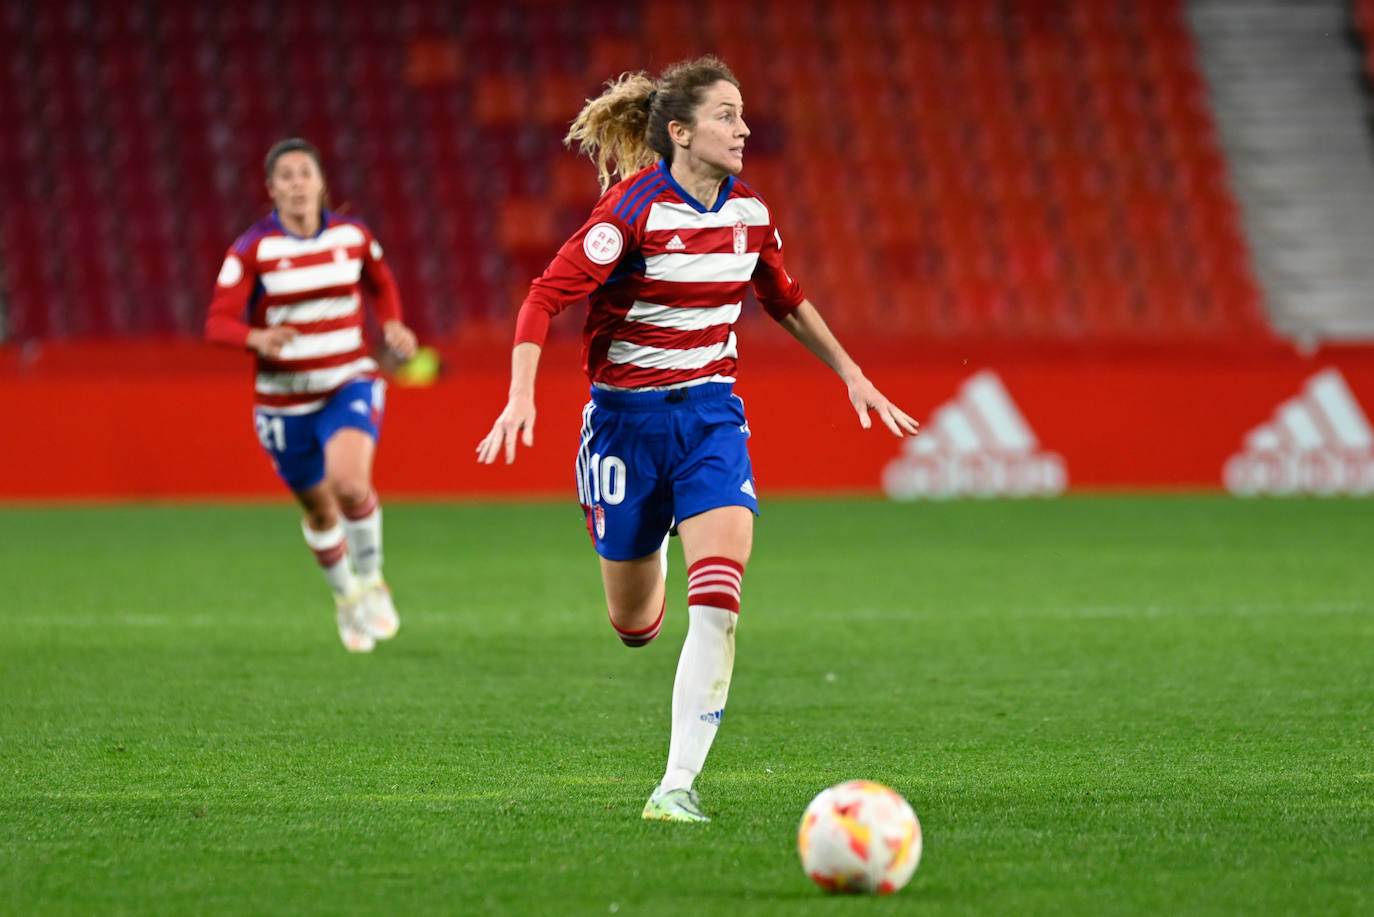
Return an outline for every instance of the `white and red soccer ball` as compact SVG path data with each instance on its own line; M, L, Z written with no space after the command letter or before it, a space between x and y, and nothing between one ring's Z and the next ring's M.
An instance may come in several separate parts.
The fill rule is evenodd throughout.
M798 831L798 848L805 873L820 887L831 892L892 894L907 884L917 867L923 850L920 823L908 802L894 790L877 782L855 780L829 787L817 795L805 809Z

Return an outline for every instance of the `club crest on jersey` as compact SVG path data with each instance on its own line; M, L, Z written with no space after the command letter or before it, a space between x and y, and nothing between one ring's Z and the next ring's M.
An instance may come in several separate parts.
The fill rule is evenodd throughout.
M595 531L598 538L604 538L605 534L605 513L603 508L598 504L593 507L593 515Z
M733 246L734 254L741 255L747 251L748 232L746 224L742 221L734 223L733 232Z

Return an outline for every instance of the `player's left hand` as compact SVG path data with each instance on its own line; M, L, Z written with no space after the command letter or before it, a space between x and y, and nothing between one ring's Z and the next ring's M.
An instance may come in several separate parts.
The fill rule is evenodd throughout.
M850 400L858 415L861 426L867 430L873 425L868 412L873 411L894 435L900 437L907 435L917 435L919 424L910 416L893 404L865 377L849 385Z
M417 338L413 331L400 321L393 319L384 323L382 327L383 337L387 347L398 357L403 360L408 360L415 354L417 347Z

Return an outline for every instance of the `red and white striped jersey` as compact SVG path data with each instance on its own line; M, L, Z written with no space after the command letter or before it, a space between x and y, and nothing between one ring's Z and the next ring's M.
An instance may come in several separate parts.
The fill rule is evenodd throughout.
M583 227L564 244L543 275L534 282L517 319L516 342L543 343L551 317L587 295L590 305L583 336L583 364L593 384L626 389L669 387L701 381L734 381L737 351L734 327L750 282L764 310L779 321L804 301L803 291L784 269L781 240L765 202L744 183L727 176L713 207L705 208L674 181L664 161L616 184L603 195Z
M361 289L368 290L379 322L401 318L400 302L394 278L371 231L360 221L324 211L320 232L307 239L290 234L274 213L256 223L233 243L222 265L205 327L208 340L245 348L249 329L288 325L299 332L276 359L256 358L256 401L260 408L287 414L305 413L320 408L332 392L353 378L375 374L378 366L365 349Z

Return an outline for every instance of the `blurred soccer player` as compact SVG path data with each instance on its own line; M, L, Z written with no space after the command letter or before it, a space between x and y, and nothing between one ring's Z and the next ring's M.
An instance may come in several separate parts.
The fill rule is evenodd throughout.
M513 461L518 441L532 446L536 412L533 397L537 367L550 317L586 296L591 300L583 338L584 363L592 384L576 460L578 492L600 562L610 622L625 645L643 646L658 636L665 608L666 536L675 523L687 566L689 627L674 682L668 767L643 810L644 818L706 822L694 785L721 721L732 673L743 573L750 554L757 502L746 440L750 436L741 400L733 394L737 352L733 328L750 282L764 310L841 377L863 428L871 426L870 410L896 435L915 434L918 425L877 390L843 348L783 265L782 242L765 202L737 177L748 135L739 84L724 62L705 57L668 68L657 81L643 73L622 76L582 109L566 137L596 160L604 193L583 227L567 241L525 299L517 319L509 400L477 450L478 462Z
M255 424L258 437L279 475L304 508L303 534L334 594L338 633L347 650L364 653L395 634L399 623L388 586L382 576L382 521L378 498L370 478L383 411L385 386L364 346L362 288L369 293L388 348L402 360L414 354L417 338L402 320L396 284L376 239L361 221L328 211L325 180L317 149L302 139L288 139L275 144L266 156L267 189L276 208L236 240L224 259L206 323L207 339L257 353Z

